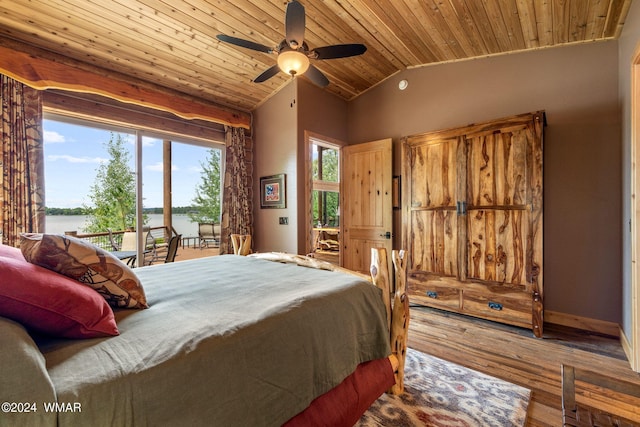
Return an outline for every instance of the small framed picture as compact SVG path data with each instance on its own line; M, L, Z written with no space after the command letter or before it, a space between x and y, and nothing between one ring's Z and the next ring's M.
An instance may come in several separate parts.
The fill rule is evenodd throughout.
M278 174L269 176L261 177L260 180L261 208L286 208L286 174Z

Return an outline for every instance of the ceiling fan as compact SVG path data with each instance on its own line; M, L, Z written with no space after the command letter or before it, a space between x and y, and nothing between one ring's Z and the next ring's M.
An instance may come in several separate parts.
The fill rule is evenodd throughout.
M250 41L223 34L216 35L218 40L238 46L266 53L277 53L277 64L269 68L255 78L253 82L260 83L274 76L281 70L293 77L304 74L315 84L321 87L329 85L329 80L320 70L310 63L310 59L319 60L344 58L363 54L367 48L362 44L344 44L325 46L310 50L304 40L305 24L305 8L298 0L292 0L287 4L285 18L285 38L274 48Z

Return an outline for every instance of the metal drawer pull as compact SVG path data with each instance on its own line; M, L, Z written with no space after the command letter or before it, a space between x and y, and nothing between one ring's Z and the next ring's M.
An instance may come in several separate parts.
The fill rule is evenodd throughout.
M501 311L503 307L503 305L499 303L493 302L489 301L491 302L488 302L488 307L494 310Z
M438 295L437 292L433 291L427 291L426 294L429 298L437 299Z

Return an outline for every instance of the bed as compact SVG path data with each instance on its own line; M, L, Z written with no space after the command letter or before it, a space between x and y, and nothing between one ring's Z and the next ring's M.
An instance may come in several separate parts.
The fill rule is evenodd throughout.
M377 287L363 277L306 257L285 254L225 255L135 269L149 307L145 309L113 308L113 317L118 335L80 339L62 338L40 333L19 320L0 316L0 401L3 405L0 425L69 426L87 425L98 426L128 425L137 426L186 425L254 426L305 425L351 425L385 389L400 393L409 305L401 286L391 305L389 276L386 267L386 253L376 250L372 278ZM405 255L394 251L394 264L403 265ZM24 267L16 261L8 261L0 251L0 258L6 265ZM396 279L403 284L402 272ZM0 308L4 303L0 292Z

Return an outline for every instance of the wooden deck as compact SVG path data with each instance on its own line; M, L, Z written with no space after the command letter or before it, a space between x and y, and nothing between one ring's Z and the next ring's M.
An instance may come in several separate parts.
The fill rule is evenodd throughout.
M544 337L540 339L534 337L530 330L506 325L423 307L412 307L408 344L412 348L522 386L532 390L532 396L528 411L526 426L549 426L554 427L562 425L561 398L561 364L567 364L602 373L616 379L622 379L640 385L640 374L632 372L618 338L545 323ZM640 407L631 408L633 415L626 414L640 425Z
M200 258L219 255L219 248L201 248L190 246L184 246L186 247L179 246L176 255L175 262L177 262L191 259Z

